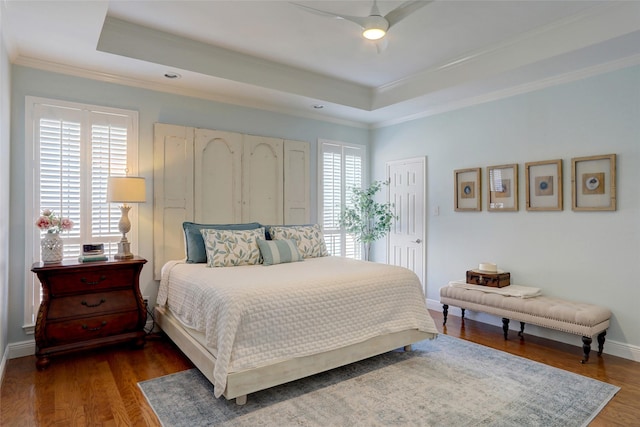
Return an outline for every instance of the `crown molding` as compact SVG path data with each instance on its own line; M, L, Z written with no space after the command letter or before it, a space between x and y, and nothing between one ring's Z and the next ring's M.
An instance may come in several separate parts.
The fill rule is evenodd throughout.
M428 94L466 83L471 80L499 74L613 39L640 30L640 20L636 19L640 11L640 2L611 2L593 7L579 14L568 17L534 29L518 36L492 46L470 52L439 65L404 78L378 87L374 91L373 111Z
M199 89L179 87L102 72L23 56L19 56L11 62L16 65L82 78L165 93L169 93L175 95L184 96L243 107L261 110L308 119L359 128L369 129L370 125L366 123L302 111L292 108L288 108L261 101L257 99L225 96L214 92Z
M494 91L489 93L426 109L422 112L387 121L379 121L371 126L375 129L395 125L460 109L470 107L527 93L600 75L630 67L640 65L640 54L629 57L592 66L551 77L529 82L506 89Z

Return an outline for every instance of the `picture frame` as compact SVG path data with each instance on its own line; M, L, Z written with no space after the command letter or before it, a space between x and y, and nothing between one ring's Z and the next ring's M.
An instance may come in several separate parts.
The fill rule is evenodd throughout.
M556 160L529 162L525 163L526 194L525 205L527 211L559 211L563 210L563 193L562 162L561 158Z
M466 169L462 169L454 170L454 210L458 212L469 211L481 211L481 168L470 168Z
M505 165L491 166L487 167L487 177L488 211L498 212L499 211L518 211L518 164L507 164Z
M572 173L571 177L572 193L572 211L616 211L616 154L603 155L572 158Z

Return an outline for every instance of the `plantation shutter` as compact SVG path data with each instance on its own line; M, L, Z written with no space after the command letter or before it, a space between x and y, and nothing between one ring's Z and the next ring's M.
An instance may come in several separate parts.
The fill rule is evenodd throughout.
M97 113L93 112L91 116L91 168L90 177L88 181L90 198L90 207L88 211L87 219L90 223L90 227L87 231L89 241L105 243L105 251L112 255L117 252L117 243L121 237L118 228L118 223L121 216L120 210L116 204L107 203L107 182L109 176L127 176L127 126L122 117Z
M36 135L39 139L39 188L40 192L39 203L39 213L44 209L49 209L59 216L69 217L76 224L80 224L81 196L81 179L80 172L81 154L80 150L81 130L81 118L78 112L70 110L56 112L54 108L45 106L40 111L41 117L37 123ZM80 238L80 230L76 227L65 234L65 238L70 243L64 246L65 256L69 256L73 250L77 253L77 245L72 242ZM60 118L58 113L65 113L66 119ZM41 235L47 232L41 230Z
M325 240L329 253L338 256L343 256L360 259L362 254L360 243L356 242L354 236L345 232L340 225L342 207L350 203L350 195L354 187L362 188L364 167L364 148L356 146L349 146L344 144L324 141L321 143L322 179L321 186L322 204L322 222Z
M81 253L81 244L86 243L104 243L106 255L114 255L117 251L117 242L122 238L117 226L122 213L117 204L106 203L108 176L125 176L129 171L133 176L137 171L137 112L27 97L27 117L31 118L33 126L27 133L30 154L26 157L33 160L26 169L28 222L35 221L44 209L49 209L57 216L70 218L74 224L71 230L62 232L65 258L77 258ZM32 324L41 298L39 282L28 271L25 298L25 324ZM31 252L34 256L25 258L27 272L33 263L40 260L40 241L45 231L40 231L35 226L26 230L27 253ZM137 215L134 209L129 216L135 226Z

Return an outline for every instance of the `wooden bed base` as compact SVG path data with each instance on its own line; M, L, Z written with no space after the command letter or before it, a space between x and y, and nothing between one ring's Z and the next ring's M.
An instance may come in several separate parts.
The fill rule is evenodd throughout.
M411 344L426 339L433 338L434 334L413 330L406 330L372 338L361 343L313 355L293 359L258 368L240 372L233 372L228 375L226 388L223 394L226 399L236 399L237 404L242 405L246 403L248 394L325 371L403 347L408 352L411 348ZM213 372L216 360L214 356L202 345L185 331L180 322L176 319L164 307L155 307L155 319L158 325L204 375L213 384Z

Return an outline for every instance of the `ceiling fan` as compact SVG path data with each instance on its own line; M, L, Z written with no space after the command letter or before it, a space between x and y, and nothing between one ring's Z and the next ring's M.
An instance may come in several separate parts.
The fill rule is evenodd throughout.
M433 0L427 0L407 1L383 16L380 13L377 4L377 0L374 0L370 14L365 17L353 16L334 13L317 9L298 3L291 3L311 13L336 19L344 20L352 22L358 25L362 28L362 36L368 40L377 41L384 41L384 43L377 43L378 53L386 47L386 40L383 40L388 30L399 22L419 9L433 2Z

